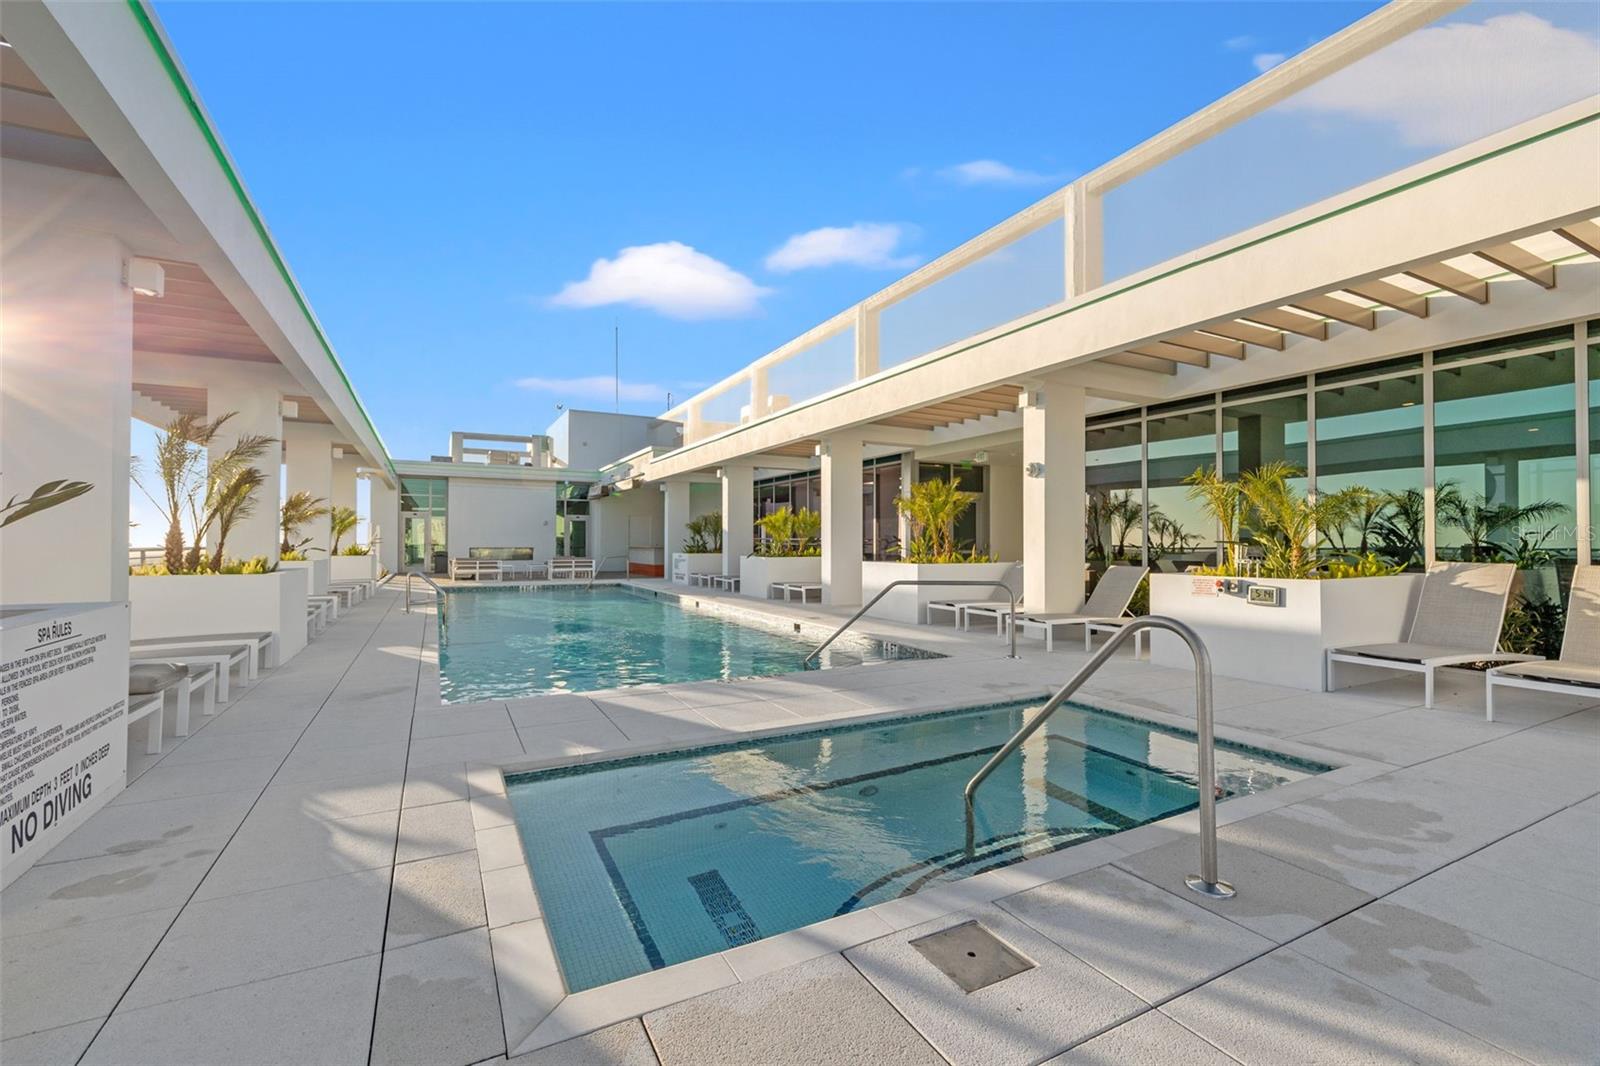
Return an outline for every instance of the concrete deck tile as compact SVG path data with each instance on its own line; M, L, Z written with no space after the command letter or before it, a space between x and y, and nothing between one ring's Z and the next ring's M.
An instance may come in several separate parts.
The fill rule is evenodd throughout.
M211 795L202 803L188 798L122 806L108 805L100 809L43 857L41 865L92 857L115 855L129 856L173 844L188 848L211 847L218 851L241 822L257 796L255 789Z
M747 684L713 681L671 685L668 691L688 708L699 709L726 704L746 702L754 698L761 698L761 690Z
M1142 1010L1143 1001L999 907L983 906L893 934L846 952L846 956L945 1058L960 1063L1024 1064L1038 1062ZM911 946L910 941L970 919L977 919L984 927L1036 964L1034 968L967 995Z
M161 764L168 767L206 762L274 756L281 758L287 755L300 737L301 730L297 728L241 733L213 733L207 728L201 728L177 745L162 758Z
M1600 912L1595 905L1524 880L1513 880L1486 866L1456 863L1409 885L1386 897L1386 901L1433 917L1544 960L1600 980Z
M7 934L0 942L0 1038L10 1039L108 1015L178 914L176 907L26 934Z
M1272 853L1234 843L1227 835L1232 826L1219 830L1218 863L1220 877L1234 885L1237 896L1227 900L1212 900L1187 890L1183 878L1199 871L1198 843L1191 839L1173 843L1119 860L1117 866L1204 909L1281 944L1371 900L1368 893L1293 865ZM1250 826L1261 819L1249 819L1236 825Z
M541 917L541 907L525 866L517 865L481 873L482 888L489 924L493 929Z
M719 954L692 960L568 996L560 1002L521 1044L510 1049L515 1055L559 1043L630 1017L643 1014L737 983L737 978Z
M472 797L468 804L472 827L476 830L511 824L514 820L508 797L503 794L496 795L480 794Z
M169 766L157 764L110 802L115 805L127 805L143 802L203 796L220 793L262 788L278 769L283 760L281 756L266 756Z
M506 1050L496 992L496 981L487 929L480 928L385 952L372 1037L371 1063L467 1063Z
M840 915L814 924L765 938L721 952L741 981L751 981L773 971L825 955L833 954L891 933L893 928L870 909Z
M547 694L509 700L505 703L514 728L521 729L578 721L593 721L603 719L603 714L587 696L578 694Z
M469 850L475 846L473 817L468 802L464 800L403 809L400 814L399 835L394 861L403 864L417 859Z
M481 869L486 872L525 864L525 860L520 837L514 824L476 831L475 835L478 859Z
M603 713L610 717L613 711L626 710L630 711L676 713L687 709L687 705L674 694L674 688L656 686L652 688L643 687L635 689L615 690L593 697L593 701Z
M614 724L603 717L598 720L575 721L519 728L518 734L529 758L547 759L609 750L627 744L629 738Z
M680 705L678 710L646 710L620 705L610 701L596 700L598 705L615 727L621 731L628 741L639 743L682 740L693 741L717 736L722 731L695 712Z
M1138 1016L1049 1060L1042 1066L1171 1066L1180 1062L1186 1066L1237 1066L1236 1060L1159 1011L1152 1010Z
M1296 738L1304 742L1399 766L1410 765L1502 737L1518 728L1509 724L1468 719L1459 714L1421 708L1407 708L1376 718L1301 734Z
M74 1066L100 1028L101 1018L86 1021L7 1039L0 1041L0 1060L10 1066Z
M481 876L474 851L454 853L395 865L388 919L388 934L384 944L391 949L485 925L487 918Z
M1297 951L1458 1028L1533 1062L1592 1062L1600 1058L1600 1015L1593 1007L1600 1002L1600 982L1475 935L1443 919L1387 902L1377 902L1312 934L1295 944ZM1518 906L1515 894L1508 893L1505 906Z
M1359 1064L1439 1063L1510 1064L1512 1057L1453 1027L1289 949L1280 949L1165 1005L1161 1011L1246 1066L1355 1066Z
M1514 880L1519 884L1531 884L1581 900L1594 907L1600 907L1600 827L1581 824L1551 828L1563 815L1556 815L1466 857L1461 864L1491 870L1496 877Z
M506 1047L513 1053L564 998L566 993L554 951L542 920L532 920L489 930L498 982L498 996Z
M505 1066L658 1066L659 1061L641 1022L635 1019L618 1023L585 1035L508 1060Z
M260 796L253 814L295 811L328 819L342 819L399 810L402 789L402 783L398 774L391 772L331 781L271 783Z
M102 856L36 866L27 871L0 894L0 936L8 939L30 933L182 906L205 875L216 855L216 845L191 847L181 839L134 854Z
M317 750L298 748L291 753L273 779L275 783L297 783L344 780L353 777L402 772L406 764L406 741L385 741L358 748Z
M327 818L307 808L259 807L246 820L198 888L195 899L207 899L326 878L362 870L386 868L393 862L397 813L388 811L342 819Z
M464 761L460 764L442 765L408 771L405 776L402 805L407 808L466 799L468 795L467 775Z
M389 878L388 870L374 870L188 904L130 989L123 1004L130 1009L174 1000L378 952L381 948Z
M746 730L788 726L800 727L806 720L788 710L778 701L756 700L747 702L724 704L700 708L696 713L718 728Z
M451 765L471 761L494 761L521 758L524 754L524 747L516 731L508 725L503 729L450 736L412 739L408 768L423 768L434 765Z
M836 1064L880 1062L943 1064L940 1056L842 956L829 954L759 980L742 982L646 1015L645 1026L664 1066L743 1062Z
M139 1009L120 1009L110 1019L83 1059L83 1066L121 1066L128 1063L197 1064L260 1062L337 1064L366 1062L379 957L372 955Z
M411 714L408 708L375 713L339 715L329 714L320 715L307 728L300 744L306 750L324 751L341 750L362 747L375 743L402 743L410 736Z
M1280 737L1300 737L1314 734L1318 730L1341 726L1360 728L1360 724L1396 712L1400 708L1361 701L1338 701L1322 694L1304 693L1294 697L1236 707L1219 702L1216 718L1219 724Z
M1114 867L1089 871L999 900L999 905L1060 946L1152 1004L1193 987L1274 947L1275 943L1211 913L1195 904Z
M432 738L463 735L472 733L501 731L512 728L512 720L503 703L495 703L488 706L465 708L448 707L436 713L418 713L412 723L411 734L412 738Z

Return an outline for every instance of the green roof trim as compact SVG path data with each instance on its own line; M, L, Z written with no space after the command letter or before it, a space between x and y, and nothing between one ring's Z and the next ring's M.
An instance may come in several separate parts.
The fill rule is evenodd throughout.
M288 288L379 447L383 461L391 476L398 477L387 448L298 285L290 273L281 253L245 189L199 103L197 98L157 27L145 0L126 0L128 7L211 151L282 279Z

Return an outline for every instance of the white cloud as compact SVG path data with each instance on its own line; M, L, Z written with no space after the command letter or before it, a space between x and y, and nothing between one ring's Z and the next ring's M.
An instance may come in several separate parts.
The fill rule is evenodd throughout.
M1287 57L1284 53L1256 53L1251 60L1253 65L1258 72L1263 73L1283 63Z
M766 257L765 265L768 270L783 273L842 264L881 269L906 269L920 261L916 255L894 255L899 244L908 234L905 227L890 223L857 223L847 227L823 227L789 237L785 243Z
M1017 168L996 160L982 159L965 162L946 168L940 172L942 176L958 184L972 186L981 185L1023 186L1045 184L1060 181L1061 177Z
M1558 27L1528 12L1492 16L1479 23L1448 23L1419 30L1283 102L1287 110L1336 115L1392 124L1406 144L1422 147L1446 147L1462 144L1600 91L1600 42L1590 35Z
M519 387L527 390L583 399L610 400L618 394L623 401L650 401L663 400L668 392L663 386L651 383L622 381L618 392L613 378L604 375L573 378L524 377L514 383Z
M646 308L670 317L682 319L704 319L742 316L755 311L761 298L771 292L720 261L682 243L673 241L623 248L614 259L599 258L592 265L587 279L567 283L550 301L553 306L583 308L622 304Z

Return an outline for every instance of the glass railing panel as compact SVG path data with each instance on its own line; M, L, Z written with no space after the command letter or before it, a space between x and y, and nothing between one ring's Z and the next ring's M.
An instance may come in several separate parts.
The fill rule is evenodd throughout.
M1600 31L1592 5L1558 2L1493 2L1478 0L1385 46L1104 194L1102 202L1103 277L1110 282L1600 93Z
M1061 301L1065 298L1065 256L1064 223L1059 219L1014 240L900 300L884 307L880 313L880 369L891 367Z
M701 401L700 414L700 431L696 439L706 438L750 420L751 391L748 378L742 378L723 390Z
M767 367L767 410L774 412L805 401L855 380L855 328L850 327L814 343L792 354L781 362Z

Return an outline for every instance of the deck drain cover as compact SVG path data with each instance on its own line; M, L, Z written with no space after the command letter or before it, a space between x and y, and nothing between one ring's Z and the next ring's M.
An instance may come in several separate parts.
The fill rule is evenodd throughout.
M965 992L970 993L1034 968L1034 964L973 920L940 931L910 942L917 951Z

